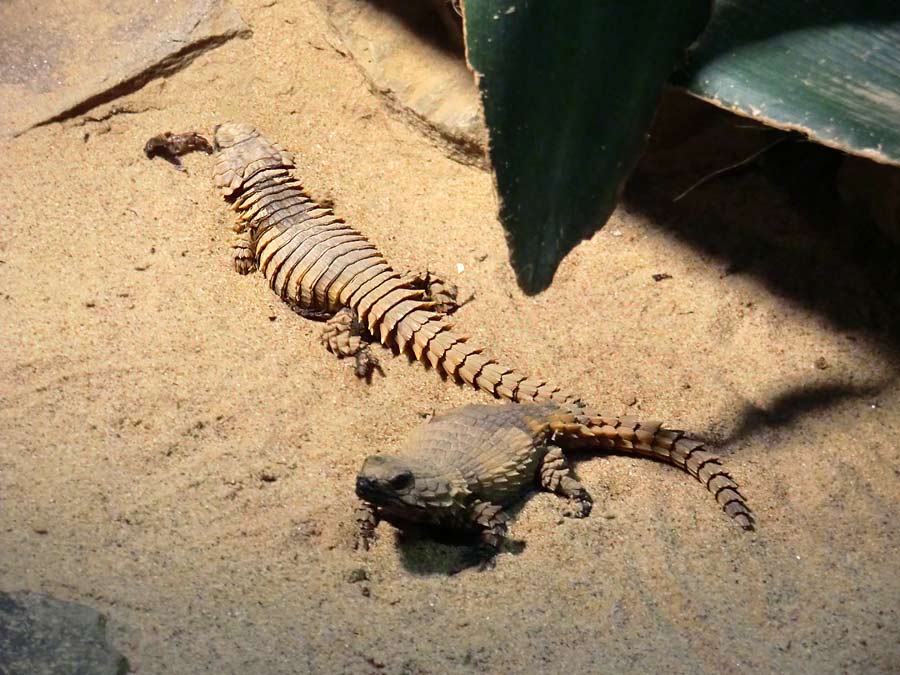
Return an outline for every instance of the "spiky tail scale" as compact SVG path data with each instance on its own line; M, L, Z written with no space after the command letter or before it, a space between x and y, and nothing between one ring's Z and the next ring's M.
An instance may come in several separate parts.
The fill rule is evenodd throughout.
M599 447L654 458L681 468L705 485L726 513L743 528L753 530L753 517L740 492L737 484L724 469L719 458L707 450L702 442L687 437L683 431L662 428L661 423L653 421L642 421L629 417L613 417L600 415L581 405L563 404L551 418L549 426L567 444L582 447Z
M255 264L281 299L299 309L333 313L347 306L382 344L392 346L445 374L498 397L517 402L547 401L574 402L576 398L539 379L527 378L485 354L484 350L468 343L468 338L454 332L445 316L433 310L433 303L425 299L425 292L393 269L376 249L362 234L305 195L301 185L289 172L294 166L292 156L277 144L268 141L251 125L227 123L216 128L215 184L239 214L236 232L251 235L235 246L255 254Z

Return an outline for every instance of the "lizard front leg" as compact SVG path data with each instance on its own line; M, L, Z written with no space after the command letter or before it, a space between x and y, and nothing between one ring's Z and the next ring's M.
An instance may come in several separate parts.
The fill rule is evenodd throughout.
M489 502L479 500L474 502L469 508L468 515L474 525L479 531L479 543L476 549L467 556L466 567L476 566L482 571L491 568L495 565L495 558L498 553L507 533L507 517L502 506Z
M327 349L340 359L350 357L354 357L356 361L355 371L357 376L370 381L373 370L381 371L379 363L375 356L370 353L369 345L363 338L364 330L356 314L352 309L346 307L340 310L327 320L321 338Z
M554 446L548 446L549 450L543 460L539 473L541 486L546 490L557 494L568 499L568 507L562 514L569 517L583 518L589 515L592 507L592 498L585 488L571 474L571 468L561 448Z
M366 502L360 501L354 513L354 518L357 528L355 543L355 549L369 550L376 537L376 530L379 520L377 513L374 507Z

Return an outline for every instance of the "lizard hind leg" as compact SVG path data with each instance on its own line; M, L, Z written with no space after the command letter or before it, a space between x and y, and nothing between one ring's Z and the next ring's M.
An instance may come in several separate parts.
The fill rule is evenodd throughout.
M354 512L354 518L356 525L356 530L354 544L355 549L369 550L376 537L376 529L379 522L379 518L374 508L369 504L365 502L360 502Z
M235 271L242 275L246 275L257 269L256 256L256 247L250 230L246 229L236 234L232 241L231 245L233 261Z
M424 291L426 300L433 303L432 310L442 314L453 314L463 303L458 302L458 288L455 284L432 272L426 268L425 272L417 272L409 271L402 277L411 287Z
M583 518L589 515L592 508L593 501L590 495L580 482L571 476L571 468L561 448L557 446L549 446L549 450L545 456L539 471L540 483L545 490L555 493L568 499L568 506L563 512L563 516Z
M346 307L336 313L326 321L321 340L328 350L340 359L352 357L356 360L355 370L357 377L369 381L373 372L377 370L382 373L380 365L376 357L370 353L369 343L363 339L364 330L358 319L356 312Z

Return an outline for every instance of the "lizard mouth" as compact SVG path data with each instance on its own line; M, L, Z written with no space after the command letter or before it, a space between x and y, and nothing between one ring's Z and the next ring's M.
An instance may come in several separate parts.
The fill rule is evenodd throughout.
M416 509L416 505L408 500L404 500L402 496L391 490L386 488L380 481L360 475L356 481L356 495L361 499L375 506L387 509L398 509L402 512Z
M361 475L356 478L356 493L359 498L377 505L383 505L391 502L389 495L385 494L376 481Z
M379 480L360 475L356 478L356 493L359 498L376 508L380 518L384 519L397 525L404 523L440 523L444 515L444 511L439 508L430 508L407 495L399 495Z

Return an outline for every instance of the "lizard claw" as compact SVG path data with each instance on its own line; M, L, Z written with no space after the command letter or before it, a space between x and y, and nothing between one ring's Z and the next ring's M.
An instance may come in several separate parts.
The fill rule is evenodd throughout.
M477 566L479 572L483 572L495 569L496 565L496 555L492 555L489 557L483 557Z
M374 532L369 533L365 532L359 532L355 538L354 543L354 550L369 551L375 540L376 540L376 536Z
M384 372L378 360L370 351L367 344L355 353L355 370L356 376L369 382L371 381L372 375L376 370L379 374L384 375Z
M592 509L593 501L586 492L585 494L575 496L569 499L566 507L563 511L563 517L580 518L584 518L588 516Z

